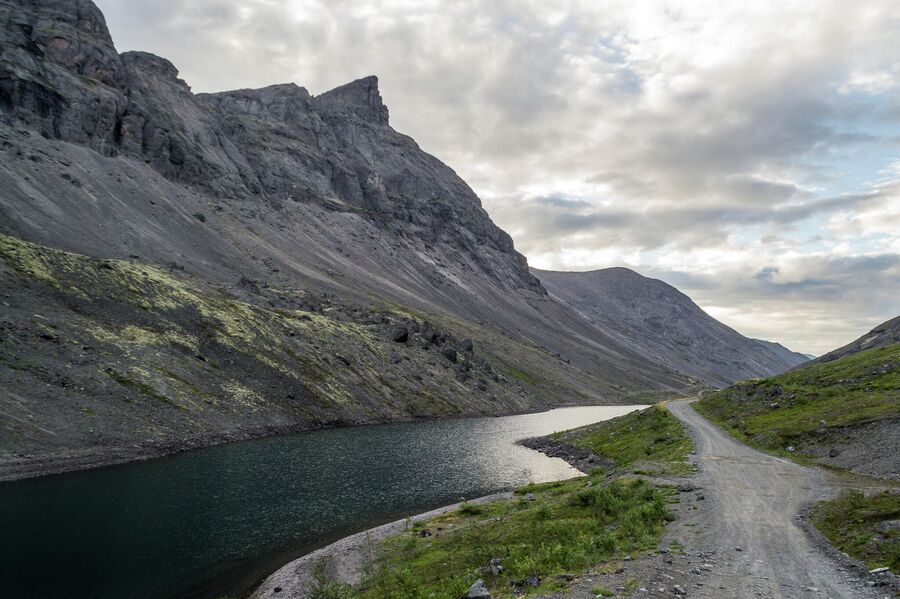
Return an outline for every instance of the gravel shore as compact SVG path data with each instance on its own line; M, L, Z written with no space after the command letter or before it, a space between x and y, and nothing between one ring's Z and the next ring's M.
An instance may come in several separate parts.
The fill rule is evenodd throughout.
M360 582L365 566L374 558L374 550L381 541L388 537L403 532L410 523L431 518L459 508L462 503L456 503L393 522L349 536L288 563L266 579L252 595L250 599L259 599L275 597L279 599L302 599L307 596L307 591L312 581L312 574L317 564L324 561L327 565L331 576L334 580L354 584ZM504 492L466 501L471 505L512 498L513 492Z

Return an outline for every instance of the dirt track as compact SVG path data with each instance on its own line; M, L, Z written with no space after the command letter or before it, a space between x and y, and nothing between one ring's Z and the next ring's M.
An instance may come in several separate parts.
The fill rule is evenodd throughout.
M884 593L868 587L854 572L846 570L830 558L799 525L798 515L808 502L830 495L835 483L828 473L759 452L739 442L695 412L688 402L672 402L670 410L688 426L694 439L696 451L695 461L701 468L696 480L703 489L705 501L703 522L694 528L694 538L685 544L690 548L717 556L702 591L692 595L701 597L756 598L823 597L844 598L882 597Z

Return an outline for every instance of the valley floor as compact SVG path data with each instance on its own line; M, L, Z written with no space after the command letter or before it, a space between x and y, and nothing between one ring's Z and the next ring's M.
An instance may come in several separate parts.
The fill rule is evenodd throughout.
M791 598L870 599L894 597L898 594L897 578L890 573L868 574L860 565L837 552L801 515L816 501L831 498L848 487L876 489L886 485L878 481L835 474L819 468L810 468L748 447L700 415L684 400L666 406L684 425L693 440L694 450L690 458L697 471L686 477L658 479L677 486L679 500L673 506L678 518L666 528L659 550L608 563L604 561L582 574L571 576L566 588L542 595L540 599L593 599L599 596L624 597L695 597L709 599L786 599ZM281 596L304 596L298 578L308 580L309 572L296 566L310 567L310 560L300 560L269 579L253 597L271 597L277 585ZM359 541L354 549L338 544L323 550L339 564L360 552L373 556L373 545ZM353 561L351 577L345 570L336 578L356 583L361 565ZM355 539L371 540L365 532Z

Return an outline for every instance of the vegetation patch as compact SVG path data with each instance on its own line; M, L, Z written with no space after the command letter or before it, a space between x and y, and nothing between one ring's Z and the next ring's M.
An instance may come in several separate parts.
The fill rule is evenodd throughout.
M895 573L900 572L900 491L886 491L870 495L854 490L835 500L820 502L812 512L812 522L828 537L832 544L840 550L865 563L870 569L888 567Z
M692 467L688 462L688 454L693 450L693 444L680 420L670 412L663 402L644 410L633 412L617 418L550 435L551 439L586 449L612 459L618 467L639 469L642 473L680 475L691 473Z
M666 523L673 518L668 508L670 491L655 487L641 479L623 477L606 481L599 473L590 477L525 487L517 491L515 498L477 506L464 505L458 510L415 525L406 532L386 540L373 570L359 587L352 591L342 586L343 596L364 599L458 599L476 579L483 579L495 597L514 597L563 588L571 577L600 562L655 548Z
M156 399L160 401L182 410L187 410L184 406L178 405L169 398L157 392L156 389L131 375L118 372L112 368L108 368L103 372L113 380L125 388L138 394Z
M822 364L816 364L767 379L746 381L712 394L695 404L697 410L751 445L761 449L770 450L802 459L811 457L801 451L804 444L814 445L827 437L829 429L900 416L900 343L882 348L873 349Z

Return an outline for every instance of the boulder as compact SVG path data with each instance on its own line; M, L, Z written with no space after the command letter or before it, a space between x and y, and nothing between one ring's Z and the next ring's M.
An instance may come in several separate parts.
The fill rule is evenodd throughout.
M482 579L477 579L460 599L492 599L490 594Z
M540 584L540 579L535 576L529 576L522 579L516 580L511 582L511 585L515 587L523 587L528 586L535 587Z
M450 347L448 347L443 349L441 353L445 358L451 362L456 363L457 361L457 354L456 350Z
M502 560L499 558L494 558L490 560L489 566L489 570L492 575L496 577L505 570L502 564Z
M401 343L407 343L409 336L409 330L405 327L396 327L392 332L391 337L394 342Z
M894 519L896 520L890 520L884 521L878 524L877 528L878 532L883 533L887 533L895 531L900 531L900 520Z

